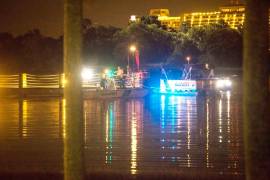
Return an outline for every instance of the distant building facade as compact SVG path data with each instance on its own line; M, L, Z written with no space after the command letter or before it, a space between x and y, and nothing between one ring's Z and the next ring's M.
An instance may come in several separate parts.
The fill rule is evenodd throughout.
M170 14L169 9L150 9L149 14L149 16L154 16L158 17L159 22L160 20L161 25L167 27L169 29L179 30L179 29L181 25L181 18L180 16L176 16L174 17L170 16ZM141 17L135 15L131 15L128 23L139 22L141 21Z
M157 17L163 16L167 17L171 15L170 14L169 9L150 9L149 15L152 16L159 16Z
M131 15L129 21L129 23L139 22L140 21L140 17L136 15Z
M160 24L168 28L169 29L179 30L181 23L181 17L179 16L170 16L170 14L169 9L150 9L149 16L157 16L159 21L162 23Z
M182 23L185 23L188 27L201 26L217 23L221 20L228 24L231 28L236 29L239 27L243 27L245 16L245 7L242 5L238 5L236 6L224 6L219 8L219 11L205 12L200 12L186 13L183 15L183 19Z
M182 16L182 20L181 24L184 24L188 27L198 27L210 24L218 23L221 19L222 20L230 26L228 27L235 29L242 28L244 24L245 18L245 6L240 4L239 4L237 0L231 2L236 3L234 4L226 6L219 7L219 11L205 12L198 12L186 13ZM269 11L269 22L268 20L269 26L269 50L270 48L270 8Z
M202 12L198 12L186 13L181 16L182 15L176 16L170 16L170 13L168 9L150 9L149 15L152 16L157 16L162 25L175 30L179 30L182 24L184 23L189 27L197 26L201 26L210 24L217 23L221 20L222 20L227 23L230 27L236 29L243 26L245 17L245 9L244 5L242 5L236 4L238 5L223 6L219 8L219 11Z
M183 15L175 16L170 16L170 12L169 9L150 9L149 14L149 16L157 16L159 21L161 22L161 25L166 26L168 29L179 30L184 23L186 27L198 27L206 25L218 23L218 22L223 21L229 25L229 27L235 29L242 28L244 24L245 18L245 7L242 3L241 5L238 0L231 0L230 5L220 7L218 11L201 12L197 12L185 13ZM136 16L132 15L129 22L139 22L140 18ZM270 8L269 10L269 37L270 35ZM269 44L270 42L270 36L269 38Z

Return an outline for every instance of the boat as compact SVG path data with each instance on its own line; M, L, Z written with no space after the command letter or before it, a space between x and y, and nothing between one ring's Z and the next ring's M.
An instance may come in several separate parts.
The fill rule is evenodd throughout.
M187 64L184 68L182 73L182 77L178 79L170 79L167 74L167 73L163 67L161 65L161 73L163 74L163 78L160 79L160 84L159 88L154 90L155 94L156 93L171 95L193 95L214 93L224 91L228 91L232 90L232 82L229 78L219 77L221 78L214 77L214 74L212 69L208 71L208 75L206 72L202 77L198 78L192 77L192 66L191 64Z
M103 74L101 73L92 73L91 69L85 70L83 81L83 97L86 99L100 99L123 98L140 98L144 97L148 94L149 90L143 87L144 72L140 71L123 74L123 70L118 68L119 71L121 71L120 76L117 72L116 74L111 70L105 69Z
M196 80L172 80L160 79L160 86L159 93L163 94L178 95L195 95L198 93L197 84Z
M105 99L124 98L140 98L144 97L148 95L148 90L144 88L128 88L124 89L118 89L98 90L84 89L83 92L83 97L86 99Z

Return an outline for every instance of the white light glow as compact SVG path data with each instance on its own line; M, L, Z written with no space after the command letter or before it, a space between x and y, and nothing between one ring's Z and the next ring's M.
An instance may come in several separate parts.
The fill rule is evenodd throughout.
M136 20L136 15L131 15L130 17L130 21L135 22Z
M231 88L232 84L232 81L228 79L219 79L221 80L217 80L216 83L216 88L220 89L225 88Z
M232 82L229 80L225 80L225 84L227 87L231 87L232 86Z
M88 68L84 68L82 71L81 75L84 81L85 80L89 80L93 78L94 73L92 69Z

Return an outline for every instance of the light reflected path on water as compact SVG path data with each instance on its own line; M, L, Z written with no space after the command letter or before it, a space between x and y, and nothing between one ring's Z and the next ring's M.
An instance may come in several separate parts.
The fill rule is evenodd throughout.
M184 174L192 173L212 175L219 174L243 175L242 132L242 117L240 100L228 93L220 97L172 96L153 96L143 99L101 100L84 100L85 136L85 156L87 172L101 173L108 172L127 174L175 173ZM16 171L21 172L63 172L63 138L65 134L63 127L65 122L64 109L65 100L54 98L56 99L22 100L1 100L0 107L0 172Z

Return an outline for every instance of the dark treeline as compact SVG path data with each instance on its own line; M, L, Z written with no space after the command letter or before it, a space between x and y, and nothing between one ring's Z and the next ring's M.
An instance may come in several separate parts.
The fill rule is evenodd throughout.
M34 73L47 73L57 72L62 70L62 50L63 52L62 43L62 38L57 39L49 37L46 37L40 34L39 30L34 30L26 33L22 35L15 37L8 33L0 33L0 69L1 75L4 71L4 73L19 73L23 72Z
M188 28L184 25L179 31L169 31L155 18L146 16L138 23L132 23L122 29L110 26L109 27L93 25L91 21L87 19L84 20L82 25L83 33L83 62L88 65L117 66L117 65L126 66L128 56L130 55L129 48L130 45L136 45L139 51L142 64L153 64L162 63L175 66L180 66L186 62L186 57L190 55L192 63L207 63L215 67L241 67L242 63L242 34L240 30L231 29L228 25L223 22L200 27ZM35 73L55 73L62 72L63 68L63 37L56 38L48 37L41 34L39 30L33 30L16 37L8 33L0 33L0 72L9 73L18 73L22 72Z

